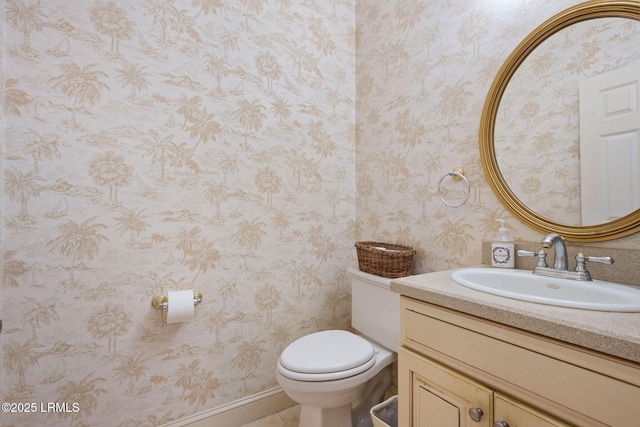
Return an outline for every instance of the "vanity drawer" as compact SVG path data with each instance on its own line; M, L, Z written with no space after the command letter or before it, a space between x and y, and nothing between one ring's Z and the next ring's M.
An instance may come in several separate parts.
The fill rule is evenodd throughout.
M545 410L547 404L552 404L556 413L558 409L567 408L607 425L616 426L629 425L630 420L640 420L640 369L630 364L618 363L610 358L599 357L593 352L585 351L522 331L403 297L402 302L402 345L449 364L488 382L497 389L519 390Z

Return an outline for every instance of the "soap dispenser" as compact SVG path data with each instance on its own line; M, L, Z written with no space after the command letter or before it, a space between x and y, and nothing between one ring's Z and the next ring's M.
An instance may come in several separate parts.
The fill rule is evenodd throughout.
M514 243L510 236L506 227L505 226L505 219L497 219L496 221L501 223L498 233L494 238L492 242L491 255L492 260L491 261L493 267L508 268L514 268Z

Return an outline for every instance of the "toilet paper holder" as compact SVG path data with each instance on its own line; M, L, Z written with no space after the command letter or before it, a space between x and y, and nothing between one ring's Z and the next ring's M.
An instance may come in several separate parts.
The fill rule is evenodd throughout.
M151 306L156 309L164 309L168 308L168 297L159 295L152 298ZM194 299L194 306L200 304L203 298L201 293L197 291L193 291Z

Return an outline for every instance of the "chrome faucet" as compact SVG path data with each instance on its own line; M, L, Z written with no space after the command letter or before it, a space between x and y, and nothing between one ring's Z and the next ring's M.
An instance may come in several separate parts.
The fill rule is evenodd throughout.
M568 270L568 265L566 247L563 239L560 235L556 234L549 234L544 237L542 241L542 247L547 248L553 247L554 251L554 261L553 268L556 270L560 270L564 271Z
M538 261L532 273L546 276L586 281L592 280L591 276L586 267L586 261L596 262L606 264L613 264L614 260L610 257L600 257L586 256L580 253L576 256L576 268L572 272L568 268L568 263L567 252L564 240L560 235L553 233L545 236L542 241L543 248L553 248L554 252L554 263L552 268L547 265L546 260L546 253L542 250L535 252L520 250L517 251L518 256L538 256Z

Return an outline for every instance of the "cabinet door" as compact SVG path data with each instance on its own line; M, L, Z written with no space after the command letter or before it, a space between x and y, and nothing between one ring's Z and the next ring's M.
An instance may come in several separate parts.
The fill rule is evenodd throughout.
M408 403L400 406L400 419L404 424L399 425L414 427L490 427L493 413L493 392L485 386L442 365L404 349L399 348L399 372L402 382L408 384L400 384L400 389L409 390L409 396L403 395L401 391L400 400L405 399Z
M520 402L511 399L495 391L494 396L494 418L496 422L494 425L502 425L510 427L570 427L569 425L539 412L532 408L527 406Z

